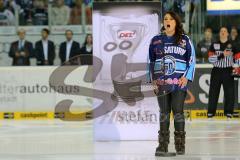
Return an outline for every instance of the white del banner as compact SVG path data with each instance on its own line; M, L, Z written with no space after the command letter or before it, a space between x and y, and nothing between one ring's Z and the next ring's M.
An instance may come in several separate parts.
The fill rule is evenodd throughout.
M122 2L114 3L105 3L103 4L95 2L93 10L93 44L94 56L102 60L102 66L100 72L97 77L97 79L94 83L94 88L109 93L113 93L114 89L112 79L116 78L120 79L124 75L123 79L130 79L145 74L147 70L136 72L127 71L127 64L142 63L146 63L148 58L148 51L151 38L159 33L159 21L160 19L159 14L161 10L161 2L151 3L140 3L132 2L126 3ZM95 140L152 140L157 138L158 122L158 107L156 97L141 100L136 102L136 104L132 106L126 103L121 101L117 94L112 94L111 98L117 101L117 106L106 114L94 120L95 128ZM94 105L95 108L102 102L95 100ZM113 63L113 59L118 55L119 61ZM110 108L110 104L106 104L106 108ZM124 58L125 63L121 63Z

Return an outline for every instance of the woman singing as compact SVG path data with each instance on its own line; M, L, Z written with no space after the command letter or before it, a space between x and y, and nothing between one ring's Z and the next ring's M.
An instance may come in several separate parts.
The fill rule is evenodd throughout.
M184 32L181 22L180 18L175 12L169 11L164 14L163 25L163 33L155 36L152 38L149 50L150 66L152 82L155 89L154 91L158 98L158 102L160 109L160 129L158 132L158 137L159 145L156 149L155 156L163 156L168 153L168 147L170 135L169 127L170 123L170 114L172 110L174 117L174 125L175 129L174 133L175 145L176 153L180 155L185 153L185 134L186 136L185 127L184 110L183 108L188 86L188 82L192 82L194 77L195 67L195 51L192 43L189 38ZM172 87L171 92L162 92L166 94L159 93L161 87L162 82L166 83ZM155 65L158 63L161 65ZM162 71L162 74L158 74ZM157 68L160 66L162 68Z

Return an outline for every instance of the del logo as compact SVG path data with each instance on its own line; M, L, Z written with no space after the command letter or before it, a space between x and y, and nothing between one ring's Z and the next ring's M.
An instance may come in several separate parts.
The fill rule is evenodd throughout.
M136 38L136 31L124 30L122 31L118 31L117 34L118 38L123 39L132 39Z

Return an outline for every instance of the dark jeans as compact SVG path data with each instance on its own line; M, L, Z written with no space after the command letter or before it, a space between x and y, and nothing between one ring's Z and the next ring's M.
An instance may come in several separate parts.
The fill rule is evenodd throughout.
M182 90L176 90L164 96L159 96L158 98L158 102L160 109L160 130L168 131L169 130L170 120L170 115L171 111L173 111L174 119L174 123L175 131L184 131L185 127L185 122L183 106L184 108L184 102L186 95L187 92Z

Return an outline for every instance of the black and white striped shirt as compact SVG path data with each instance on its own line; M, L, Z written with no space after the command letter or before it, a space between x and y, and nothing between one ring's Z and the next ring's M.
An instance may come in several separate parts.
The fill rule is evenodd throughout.
M237 50L230 41L224 42L226 43L222 43L219 41L217 42L212 43L209 49L208 56L209 54L209 62L213 64L215 68L216 67L219 68L223 68L232 67L234 62L234 60L233 56L238 52ZM228 56L224 56L224 50L227 50L232 52L233 54Z

